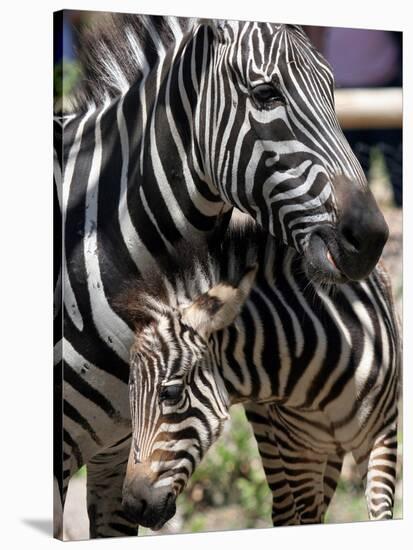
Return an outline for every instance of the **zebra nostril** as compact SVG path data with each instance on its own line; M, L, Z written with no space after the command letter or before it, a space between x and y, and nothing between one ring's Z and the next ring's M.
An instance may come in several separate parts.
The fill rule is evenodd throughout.
M137 522L136 518L137 514L135 506L134 506L130 500L126 501L124 500L122 504L124 514L126 518L127 519L132 522Z
M348 225L344 225L341 229L341 234L346 244L350 245L353 248L357 251L359 251L361 247L361 241L355 233L354 229Z
M124 499L122 504L125 515L129 520L135 522L139 524L142 519L148 506L147 500L143 498L139 499L132 498L128 497L128 498Z
M357 233L357 229L353 227L349 224L343 223L340 228L341 240L342 244L347 248L360 252L363 246L362 235Z
M140 512L141 516L143 516L148 505L147 501L145 499L141 499L140 504Z

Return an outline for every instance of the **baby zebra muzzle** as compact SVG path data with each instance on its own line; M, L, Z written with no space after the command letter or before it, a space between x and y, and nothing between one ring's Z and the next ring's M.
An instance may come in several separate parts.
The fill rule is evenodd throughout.
M176 492L168 485L154 486L149 478L145 475L140 475L136 471L131 480L126 480L123 491L123 497L122 504L125 514L130 521L151 529L156 530L160 529L167 521L173 517L176 511Z

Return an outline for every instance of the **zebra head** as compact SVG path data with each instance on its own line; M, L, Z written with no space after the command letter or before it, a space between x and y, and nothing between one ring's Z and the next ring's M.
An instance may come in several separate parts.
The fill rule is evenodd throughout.
M133 436L123 491L123 508L130 520L155 530L161 528L176 512L176 500L205 453L219 436L228 417L229 399L224 383L217 369L209 339L212 333L232 323L240 311L254 282L256 269L252 267L244 276L237 287L220 282L184 308L173 308L159 303L159 299L149 298L143 308L141 299L134 344L131 349L129 386Z
M311 44L303 31L298 26L231 21L218 22L212 21L209 26L209 46L213 54L212 71L206 73L202 83L205 99L200 102L205 133L201 148L207 156L204 161L208 175L226 202L253 216L264 229L306 256L308 274L330 282L361 279L368 275L377 262L388 235L388 228L369 188L362 170L342 132L335 113L333 74L327 62Z

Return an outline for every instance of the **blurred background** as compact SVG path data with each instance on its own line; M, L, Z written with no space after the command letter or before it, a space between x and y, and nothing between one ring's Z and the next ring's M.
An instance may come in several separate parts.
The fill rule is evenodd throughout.
M390 31L304 26L305 30L313 43L323 54L334 70L336 85L336 109L343 129L368 178L369 183L389 225L390 237L383 252L383 261L390 274L397 310L402 320L402 33ZM255 441L241 406L234 406L224 434L212 448L196 471L184 493L179 497L176 516L158 533L194 532L266 527L271 527L271 500ZM76 11L65 11L56 14L54 29L54 93L55 111L64 110L67 98L82 78L83 72L76 54L79 37L87 24L95 22L102 14L98 12ZM326 517L326 523L363 521L368 519L362 484L351 457L347 457L344 464L342 476ZM86 471L84 467L70 482L64 516L64 539L88 539L88 522L86 508ZM400 413L398 457L398 478L395 507L395 518L402 518L402 453L403 449L402 418ZM140 529L140 536L153 534L149 529Z

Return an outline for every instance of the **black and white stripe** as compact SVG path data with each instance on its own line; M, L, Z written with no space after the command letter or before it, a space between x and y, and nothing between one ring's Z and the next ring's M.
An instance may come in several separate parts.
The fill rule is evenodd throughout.
M164 278L165 290L157 293L158 307L152 311L151 304L154 298L149 287L139 285L123 299L137 322L132 364L131 390L133 394L134 442L140 449L138 465L131 456L125 487L129 510L133 509L131 500L139 501L141 484L134 490L129 488L143 476L152 487L167 486L175 497L222 429L225 410L233 403L246 402L248 416L253 425L269 484L273 492L273 524L312 523L321 521L334 492L345 452L352 452L366 485L367 506L371 519L392 518L396 473L397 411L400 359L400 345L389 280L379 265L364 282L352 282L325 289L306 277L302 258L294 250L279 244L252 225L232 230L216 251L202 258L202 253L194 250L194 264ZM235 310L227 319L224 307L232 306L233 294L245 284L245 274L252 263L259 265L255 281L239 316ZM156 521L171 515L171 507L164 512L159 503L148 501L145 515L136 512L136 520L151 525L151 505L157 509ZM169 407L163 407L162 387L178 383L177 394ZM183 426L192 432L186 437Z
M129 350L133 340L133 330L115 304L115 297L125 282L138 278L183 241L203 243L218 225L224 228L234 205L253 215L262 227L312 259L311 236L322 227L329 231L329 242L338 242L342 186L368 198L364 177L341 132L334 113L332 73L323 58L313 48L297 26L227 21L223 22L143 16L118 15L92 29L81 50L85 66L85 78L72 103L72 112L55 117L55 145L56 219L63 223L55 242L62 245L61 272L56 268L55 342L56 474L62 500L71 475L83 464L101 464L100 478L110 471L109 455L120 473L119 464L126 464L126 447L121 447L123 458L109 450L131 432L127 390ZM120 502L121 472L118 482L100 500L92 479L88 485L91 531L97 536L112 536L131 533L131 524L121 515ZM342 272L357 257L367 256L360 251L328 245ZM331 279L337 273L325 262L317 267L320 278ZM375 256L363 270L363 275L373 267Z

